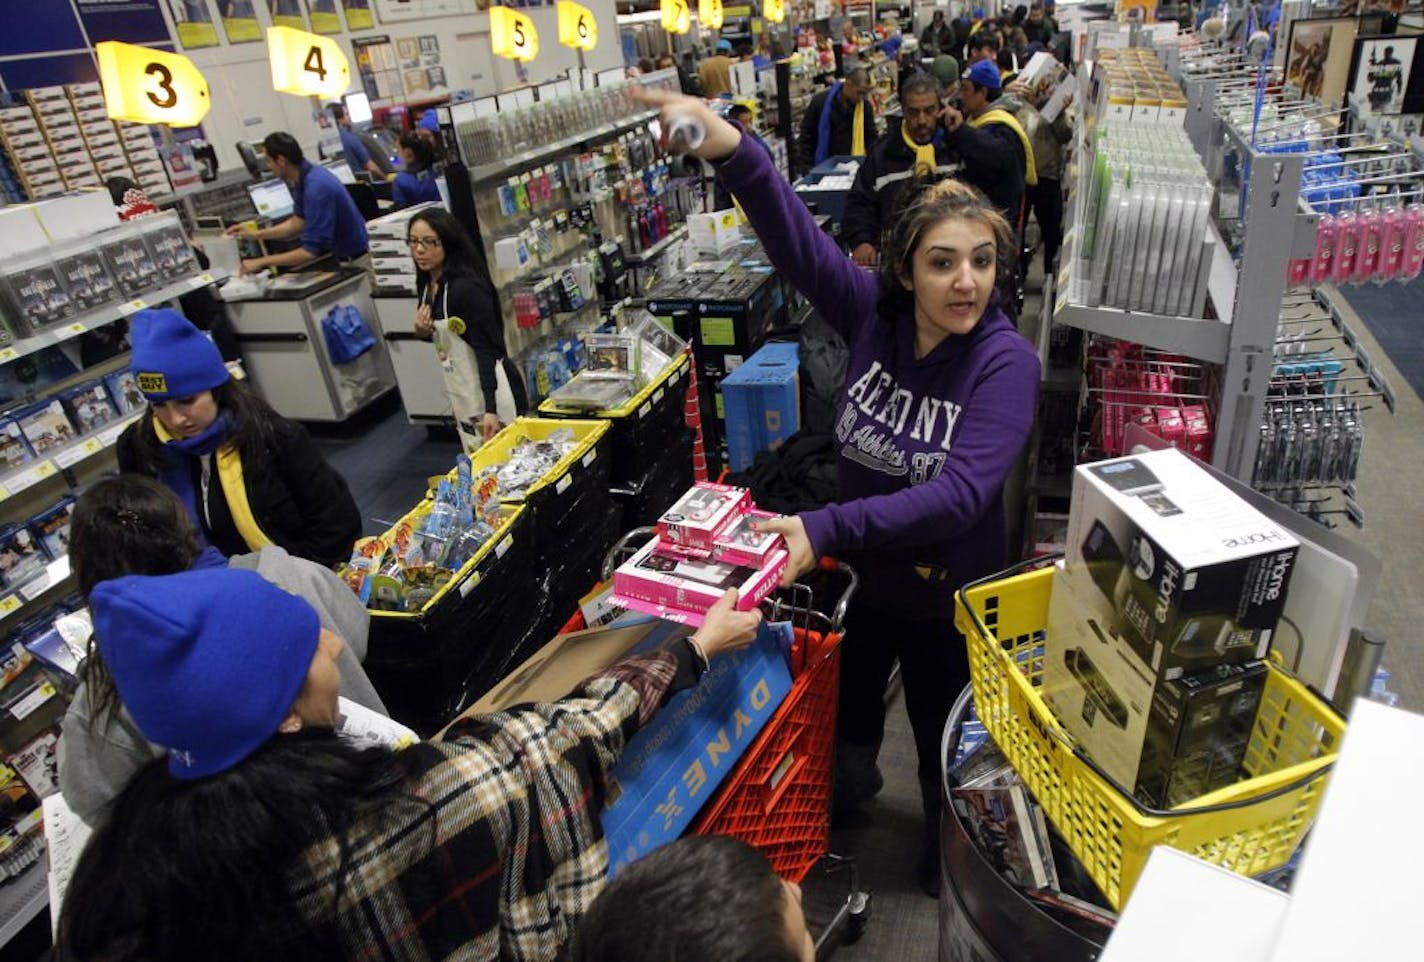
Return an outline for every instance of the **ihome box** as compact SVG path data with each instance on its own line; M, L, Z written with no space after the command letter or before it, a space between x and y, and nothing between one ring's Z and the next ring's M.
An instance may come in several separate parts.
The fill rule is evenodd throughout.
M1241 500L1185 454L1169 449L1079 466L1075 472L1068 536L1066 572L1078 596L1094 599L1106 621L1120 622L1124 635L1158 679L1171 681L1189 671L1264 659L1283 609L1299 544L1292 535Z

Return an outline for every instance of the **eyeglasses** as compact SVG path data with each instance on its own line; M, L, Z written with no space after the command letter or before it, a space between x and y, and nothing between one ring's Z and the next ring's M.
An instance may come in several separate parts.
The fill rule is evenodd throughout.
M439 237L407 237L407 243L411 249L439 249L442 245Z

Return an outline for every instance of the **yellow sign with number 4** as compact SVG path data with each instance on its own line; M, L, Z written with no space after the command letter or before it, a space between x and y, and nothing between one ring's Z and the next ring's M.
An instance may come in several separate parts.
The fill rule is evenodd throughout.
M274 89L280 92L329 98L340 98L351 86L351 74L348 59L333 39L285 26L274 26L267 29L267 42Z
M495 55L508 59L523 61L531 61L537 57L539 50L539 38L532 19L525 14L505 6L492 6L490 10L490 24L492 48Z
M571 0L558 0L557 7L558 29L558 37L560 44L573 48L588 51L596 47L598 40L598 30L596 20L591 10Z
M186 56L115 41L104 41L95 45L107 112L111 119L146 124L166 124L185 128L196 125L209 113L211 102L208 84L202 74Z
M784 0L764 0L762 14L764 19L770 22L776 23L780 23L784 21L786 14Z
M687 0L660 0L661 22L664 29L672 33L685 34L689 32L691 21L691 13Z
M698 19L703 28L714 30L720 30L724 22L724 13L722 0L698 0Z

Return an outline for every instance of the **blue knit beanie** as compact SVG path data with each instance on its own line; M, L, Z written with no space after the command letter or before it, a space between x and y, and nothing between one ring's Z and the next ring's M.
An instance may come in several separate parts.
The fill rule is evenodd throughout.
M428 108L422 114L418 121L417 126L430 132L435 133L439 133L439 122L437 113L434 108Z
M172 309L143 309L134 315L130 337L132 347L131 368L139 388L150 401L164 401L174 398L187 398L227 383L231 376L216 345L180 313Z
M1002 88L1002 82L997 64L991 60L982 60L973 64L965 74L964 77L982 87L993 90L998 90Z
M232 768L276 734L304 686L317 646L321 623L309 603L273 585L254 572L222 568L191 571L165 576L127 576L97 584L90 596L96 639L123 702L145 737L167 749L170 774L181 779L197 779Z

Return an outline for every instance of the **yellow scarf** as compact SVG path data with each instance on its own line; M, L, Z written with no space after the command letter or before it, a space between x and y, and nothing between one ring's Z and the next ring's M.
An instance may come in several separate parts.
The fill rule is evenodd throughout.
M924 167L931 175L936 169L936 163L935 148L933 142L923 145L919 144L913 140L904 124L901 124L901 131L904 142L915 155L914 171L918 174Z
M856 103L853 119L853 126L851 150L851 155L861 157L866 155L866 146L864 132L864 117L865 101L862 99Z
M219 481L234 524L247 546L254 551L275 543L261 528L251 510L246 489L240 455L235 445L226 442L217 450L215 459ZM174 439L155 414L151 423L160 442L167 444Z
M1026 166L1026 184L1032 186L1037 184L1037 175L1033 150L1026 133L1016 118L1005 110L994 107L978 117L969 120L970 127L979 128L991 123L998 123L1006 125L1015 132L1022 143L1025 152Z

